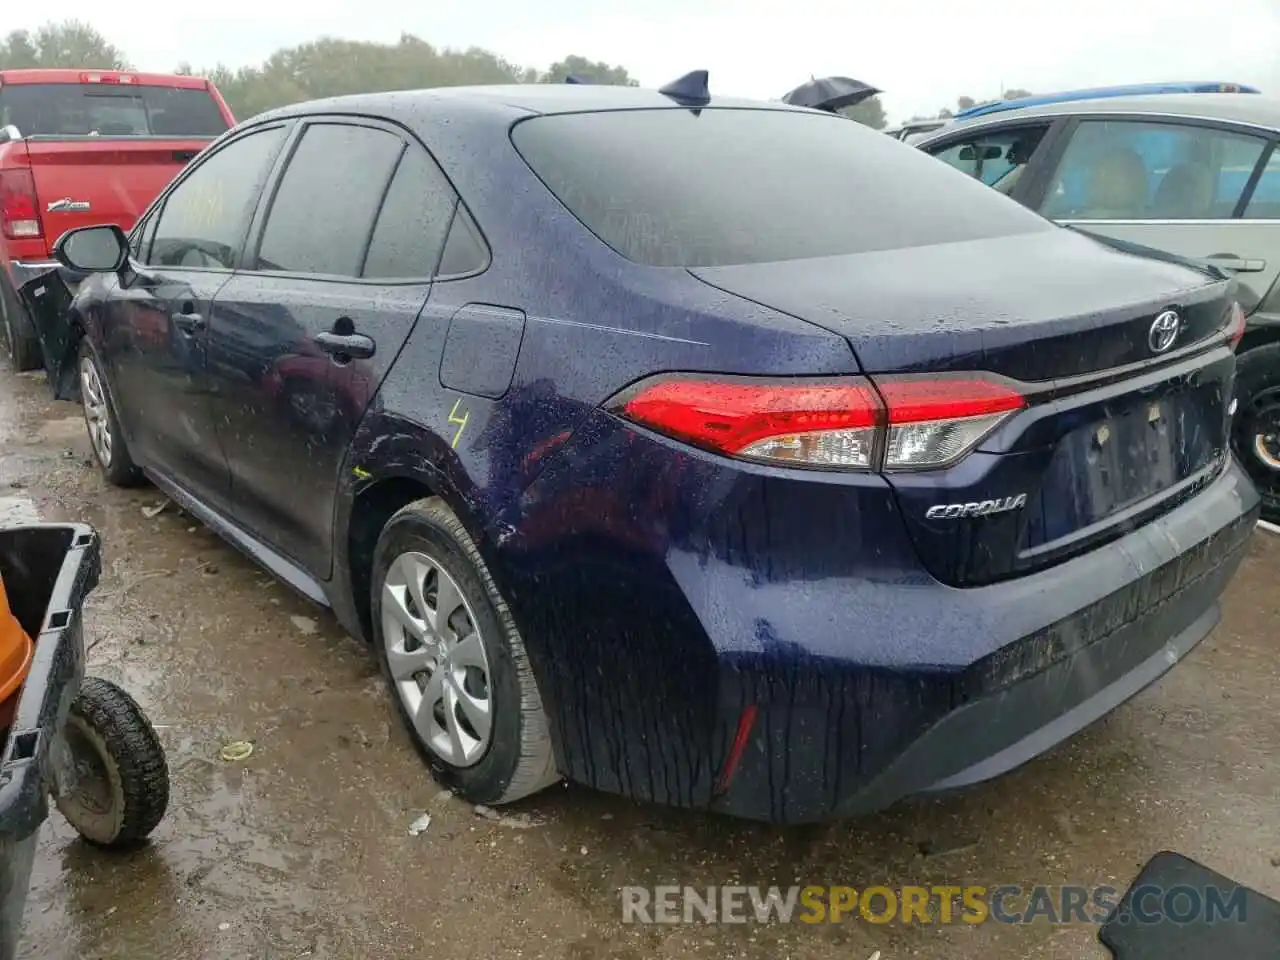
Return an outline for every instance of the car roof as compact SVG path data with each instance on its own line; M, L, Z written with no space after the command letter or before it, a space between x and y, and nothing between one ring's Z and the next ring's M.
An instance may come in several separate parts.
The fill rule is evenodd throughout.
M1236 83L1217 81L1198 82L1160 82L1098 87L1026 96L1010 100L999 100L977 104L956 113L956 120L968 120L982 116L1030 107L1066 102L1159 94L1164 95L1218 93L1261 93L1256 87Z
M522 116L643 109L742 108L812 113L816 111L783 103L723 97L717 97L692 105L680 102L653 89L612 85L538 83L530 84L464 86L350 95L300 103L270 111L254 120L324 113L365 113L395 116L401 113L440 114L463 112L472 115L489 112L512 120Z
M1026 107L955 122L939 132L940 137L964 129L1031 118L1051 118L1078 115L1130 114L1195 119L1207 119L1251 125L1271 131L1280 131L1280 100L1259 94L1213 93L1160 94L1072 101Z

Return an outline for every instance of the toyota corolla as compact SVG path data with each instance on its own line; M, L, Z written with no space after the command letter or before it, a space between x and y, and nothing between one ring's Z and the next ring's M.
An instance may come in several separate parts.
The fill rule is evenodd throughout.
M409 737L449 782L474 802L511 802L563 777L647 800L787 823L873 811L906 796L979 782L1019 765L1105 714L1168 671L1211 631L1258 514L1258 496L1228 451L1229 406L1242 318L1231 281L1210 270L1136 255L1056 225L920 152L842 118L780 104L715 99L696 75L661 91L579 85L399 92L296 105L245 122L200 154L126 236L109 226L71 231L57 245L64 266L89 273L50 348L54 370L76 371L92 444L111 483L150 481L374 645Z

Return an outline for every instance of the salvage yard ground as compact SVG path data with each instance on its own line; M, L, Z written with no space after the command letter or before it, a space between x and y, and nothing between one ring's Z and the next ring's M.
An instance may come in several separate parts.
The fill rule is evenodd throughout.
M558 787L493 820L439 791L396 723L373 660L323 612L290 593L172 505L156 514L157 492L106 488L94 467L77 406L50 401L41 378L0 376L0 523L35 509L42 518L88 521L104 535L104 575L86 610L90 670L128 687L159 727L173 768L173 807L150 847L112 858L85 846L56 814L44 828L20 955L31 960L233 960L245 958L593 958L862 958L1097 957L1107 956L1089 925L871 925L857 918L838 925L622 925L620 888L673 884L1024 885L1127 885L1152 853L1173 848L1272 896L1280 896L1280 763L1280 660L1274 620L1280 610L1280 539L1261 532L1225 600L1225 619L1211 638L1160 684L1065 746L996 783L844 825L781 829L647 807L573 787ZM231 740L254 743L248 760L226 763L218 753Z

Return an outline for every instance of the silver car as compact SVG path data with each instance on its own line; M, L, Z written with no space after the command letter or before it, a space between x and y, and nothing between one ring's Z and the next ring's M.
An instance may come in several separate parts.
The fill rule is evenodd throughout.
M1264 494L1264 518L1280 522L1280 275L1280 101L1259 95L1190 94L1124 97L1078 101L1020 109L948 125L918 142L916 146L1053 220L1092 233L1216 265L1238 275L1241 303L1250 317L1240 351L1236 388L1238 407L1233 435L1233 449Z

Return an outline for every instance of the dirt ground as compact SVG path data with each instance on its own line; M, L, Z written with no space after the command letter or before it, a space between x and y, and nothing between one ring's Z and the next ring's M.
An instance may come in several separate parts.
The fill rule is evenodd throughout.
M523 830L485 819L437 787L396 724L373 659L322 610L297 597L172 506L147 516L164 499L151 489L126 492L107 488L94 469L78 406L52 401L41 377L0 375L0 522L27 514L91 522L104 537L104 574L86 609L90 672L124 684L147 709L168 750L174 787L170 813L147 848L119 857L85 846L55 813L43 829L19 955L34 960L235 960L239 958L627 958L879 958L1107 957L1091 925L872 925L858 919L835 925L623 925L619 889L626 884L1023 884L1128 885L1151 854L1173 848L1265 893L1280 897L1280 667L1272 621L1279 605L1280 539L1261 532L1225 601L1225 618L1214 634L1162 682L1068 744L1001 780L949 797L915 803L857 822L802 829L776 829L639 805L575 787L558 787L519 806L536 825ZM219 760L220 746L231 740L252 740L255 753L241 764ZM433 817L425 834L410 836L408 827L426 811Z

